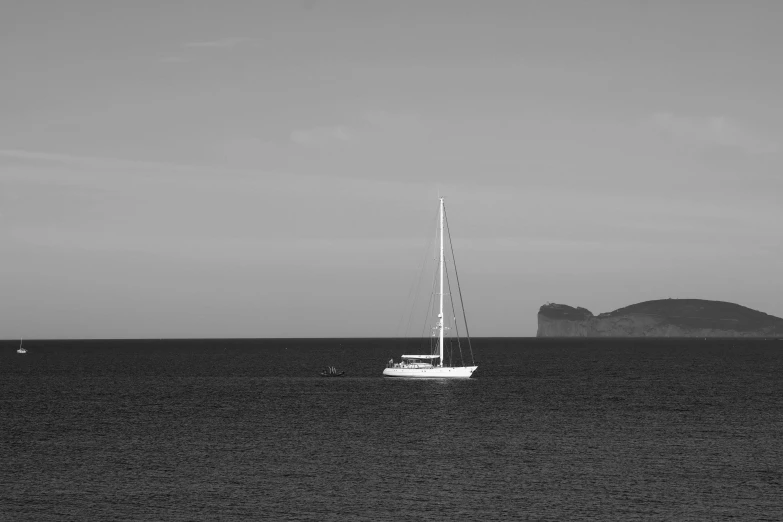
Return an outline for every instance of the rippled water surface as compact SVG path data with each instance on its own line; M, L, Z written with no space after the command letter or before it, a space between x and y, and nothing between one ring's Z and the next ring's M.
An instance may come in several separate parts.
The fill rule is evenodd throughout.
M470 381L396 380L380 377L386 360L405 351L400 340L327 340L68 342L25 342L31 352L17 356L14 343L0 343L0 520L486 520L510 518L554 520L783 520L783 341L563 341L526 339L478 339L473 342L479 369ZM320 378L318 369L330 364L347 370L343 378Z

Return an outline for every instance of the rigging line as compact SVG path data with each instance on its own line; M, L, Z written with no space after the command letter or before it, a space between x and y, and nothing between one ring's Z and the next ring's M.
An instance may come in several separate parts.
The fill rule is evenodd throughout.
M434 236L431 235L429 241L425 247L423 257L420 266L418 277L413 286L411 286L411 292L413 292L414 285L416 289L415 291L413 303L410 303L410 310L404 334L404 338L408 340L411 329L411 326L416 308L416 303L418 302L421 290L421 285L426 267L426 263L430 247L434 242ZM411 296L411 295L410 292L406 301L407 306ZM438 214L436 212L434 222L435 220L437 226Z
M429 322L429 316L433 303L435 288L437 280L437 271L435 271L433 277L433 282L430 290L429 301L426 310L426 314L420 338L422 338L424 334L424 330ZM430 234L430 242L427 249L425 251L425 263L430 244L433 248L433 253L436 246L436 241L438 230L439 217L440 211L436 209L432 223L434 223L434 234ZM430 345L432 344L430 338Z
M416 310L416 303L418 302L421 291L421 286L423 279L423 275L425 271L429 248L433 241L431 238L430 244L427 244L424 253L424 257L422 261L415 287L416 288L413 302L411 305L405 332L404 331L406 339L409 335L414 314ZM413 293L413 286L411 290ZM410 293L409 298L410 300Z
M455 332L457 339L457 345L459 352L461 364L465 367L463 354L461 348L461 341L459 331L459 327L458 322L456 317L456 313L453 296L453 293L450 292L450 298L451 302L452 314L454 321ZM448 271L447 274L448 277ZM450 287L450 281L449 284Z
M454 304L453 293L451 290L449 274L448 268L445 272L448 287L449 291L449 298L451 306L452 315L454 318L454 325L458 348L462 364L464 367L464 361L461 349L461 346L458 323L456 319L456 313ZM444 266L448 266L445 263Z
M453 301L449 282L447 265L446 260L444 255L444 264L443 264L445 279L445 285L446 285L443 291L447 293L443 295L449 295L449 301L452 302L452 308L453 306ZM448 357L453 367L453 342L451 337L449 334L448 341L448 351L446 350L446 346L444 346L444 360L448 352ZM441 319L445 329L445 314L447 310L444 310L444 315ZM446 335L444 331L444 345L446 341ZM442 361L443 366L446 366L445 361Z
M405 307L403 310L398 323L397 332L402 334L402 337L407 337L411 319L410 318L411 314L410 309L414 305L411 303L412 297L415 302L414 287L417 293L420 286L422 270L420 268L418 277L413 280L409 288L409 291L405 301ZM408 320L405 329L401 331L404 321L405 323L406 310L408 310Z
M439 310L439 302L437 298L439 286L438 284L439 280L437 269L434 274L433 283L431 307L429 311L429 319L428 324L431 325L434 321L437 325ZM430 325L430 332L429 339L430 337L431 354L434 355L438 353L440 340L439 335L435 335L432 333L435 328Z
M424 323L422 329L421 337L424 338L424 331L426 328L429 321L430 314L434 308L435 302L434 304L435 287L437 283L438 277L437 279L437 272L433 278L433 281L430 293L429 301L427 307L427 317L425 317Z
M476 364L473 357L472 347L466 315L464 303L461 292L461 286L460 286L458 273L456 265L456 261L453 250L453 245L450 233L450 228L448 225L448 220L445 206L445 202L443 207L444 215L444 220L446 223L446 228L449 239L449 246L451 251L452 259L454 266L455 275L458 288L459 297L462 309L464 322L465 322L466 335L468 340L468 345L470 350L472 365Z
M435 298L436 293L435 289L438 283L438 269L436 268L434 272L432 288L430 294L430 302L428 305L428 314L422 332L422 336L427 324L430 324L429 317L436 317L438 312L435 309L436 305ZM434 233L431 237L433 241L433 260L438 263L440 253L436 240L438 236L440 227L440 208L436 209L435 222L435 229ZM436 344L434 338L430 333L429 337L430 353L434 355L437 348L438 348L437 343Z

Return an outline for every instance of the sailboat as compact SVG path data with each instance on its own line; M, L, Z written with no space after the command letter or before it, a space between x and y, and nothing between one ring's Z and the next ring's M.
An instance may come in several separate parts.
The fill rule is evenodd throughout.
M20 345L18 349L17 348L17 353L22 354L28 353L27 352L27 351L23 346L23 339L20 338Z
M453 356L451 359L452 365L447 365L445 361L445 346L444 342L445 330L449 328L444 323L444 276L445 266L444 243L444 227L445 209L444 198L440 197L439 202L439 217L438 236L440 244L439 251L439 263L437 275L439 279L439 311L434 329L433 337L437 337L437 343L431 354L409 355L401 355L401 362L396 362L391 358L383 372L383 376L392 377L419 378L469 378L478 369L476 365L453 366ZM470 339L467 330L467 320L465 326L469 346ZM458 335L456 342L460 343ZM455 274L456 276L456 265L454 265ZM453 258L453 245L452 247L452 260ZM456 315L454 321L456 325Z

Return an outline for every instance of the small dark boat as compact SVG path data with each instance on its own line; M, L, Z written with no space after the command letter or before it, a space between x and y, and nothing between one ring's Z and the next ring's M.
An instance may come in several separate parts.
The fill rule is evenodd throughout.
M328 367L321 371L320 375L324 377L338 377L344 375L345 371L339 371L334 367Z

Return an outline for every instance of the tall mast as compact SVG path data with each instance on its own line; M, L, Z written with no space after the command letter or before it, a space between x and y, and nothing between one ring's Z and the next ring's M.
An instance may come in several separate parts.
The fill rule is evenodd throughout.
M440 201L440 266L439 270L440 278L439 309L439 335L440 359L439 366L444 366L444 317L443 313L444 291L443 285L444 281L444 212L444 201L441 196Z

